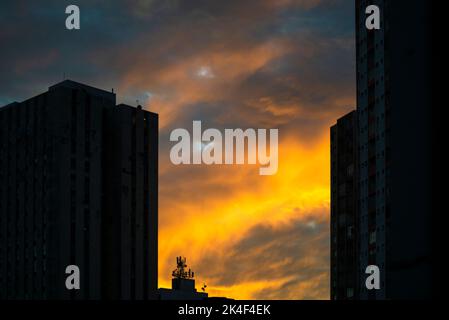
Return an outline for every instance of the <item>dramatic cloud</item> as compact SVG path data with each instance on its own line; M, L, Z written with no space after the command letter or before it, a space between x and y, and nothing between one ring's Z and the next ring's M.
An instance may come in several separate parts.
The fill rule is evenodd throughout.
M161 287L168 287L176 256L184 255L197 276L198 287L205 282L211 295L256 299L329 299L329 128L340 115L355 107L355 64L353 2L344 0L231 0L227 1L185 0L76 1L81 10L81 31L67 31L64 26L66 1L3 1L0 5L0 105L23 99L41 92L64 77L117 92L119 102L135 105L137 100L147 109L159 113L161 126L160 140L159 277ZM176 128L191 128L192 120L201 120L205 128L279 128L279 172L274 176L259 176L257 165L233 166L174 166L169 159L169 133Z
M328 263L329 240L327 231L329 222L325 212L313 212L305 216L296 208L291 214L292 218L284 223L274 226L268 223L257 225L249 230L241 240L223 252L203 257L201 267L199 271L218 287L217 293L226 295L230 287L249 298L274 299L303 299L322 298L326 296L329 285Z

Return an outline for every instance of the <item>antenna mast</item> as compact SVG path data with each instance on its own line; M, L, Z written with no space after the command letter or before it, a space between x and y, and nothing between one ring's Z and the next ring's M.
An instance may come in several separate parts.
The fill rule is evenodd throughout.
M177 267L174 271L173 269L172 275L174 278L181 279L193 279L194 277L194 272L189 268L187 272L186 270L187 266L186 262L186 258L180 256L176 258L177 260Z

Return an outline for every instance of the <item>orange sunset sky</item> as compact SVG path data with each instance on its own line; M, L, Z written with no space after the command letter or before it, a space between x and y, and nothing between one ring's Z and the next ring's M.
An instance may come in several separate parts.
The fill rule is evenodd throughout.
M136 105L136 99L148 110L158 113L160 118L159 219L159 287L171 287L171 272L176 266L176 256L182 255L195 273L198 289L206 282L209 296L224 296L236 299L329 299L329 242L330 162L329 127L341 116L355 107L354 2L345 0L231 0L225 1L127 0L123 1L77 1L81 9L81 31L68 35L54 26L64 22L57 4L48 1L48 5L19 1L3 4L2 19L16 22L15 26L0 29L0 42L16 44L3 48L0 58L1 80L0 105L32 96L60 80L63 72L70 79L109 90L114 87L118 102ZM169 141L169 133L176 128L192 129L192 120L201 120L204 128L279 128L279 169L275 176L259 176L259 165L172 165L168 154L174 143ZM38 26L31 36L28 30L33 24Z

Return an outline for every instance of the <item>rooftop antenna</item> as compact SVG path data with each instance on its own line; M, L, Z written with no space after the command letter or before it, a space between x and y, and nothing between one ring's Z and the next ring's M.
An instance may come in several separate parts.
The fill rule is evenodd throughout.
M180 257L176 257L177 263L177 267L172 273L173 278L182 279L193 279L194 277L194 272L190 269L189 268L187 272L186 270L187 266L186 262L186 258L184 257L178 256Z

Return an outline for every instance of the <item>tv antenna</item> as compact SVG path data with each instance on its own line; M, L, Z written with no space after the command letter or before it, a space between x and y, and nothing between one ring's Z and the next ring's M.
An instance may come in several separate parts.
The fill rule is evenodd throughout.
M187 272L186 270L187 266L186 262L186 258L180 256L176 258L177 260L177 267L174 271L173 269L172 275L174 278L183 279L193 279L194 277L194 272L189 268Z

